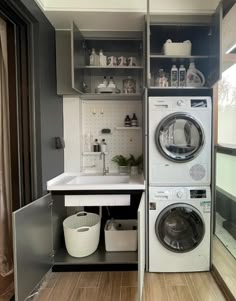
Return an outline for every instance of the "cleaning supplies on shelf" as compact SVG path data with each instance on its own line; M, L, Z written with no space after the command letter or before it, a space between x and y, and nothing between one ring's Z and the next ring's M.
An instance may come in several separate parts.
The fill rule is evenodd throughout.
M106 139L102 139L102 141L100 145L100 151L104 153L107 152L107 144L105 140Z
M112 76L111 75L107 88L112 89L116 89L116 85L114 81Z
M103 51L104 50L100 49L99 54L99 65L102 66L106 66L107 64L107 55L106 57L103 53Z
M179 72L179 87L185 87L186 85L186 67L185 69L184 65L180 65Z
M123 93L127 94L136 93L136 80L135 80L130 76L128 76L128 78L123 80Z
M126 115L124 122L125 127L131 127L131 120L129 116L130 115Z
M133 127L137 127L138 125L138 120L135 113L134 112L131 120L131 126Z
M89 58L89 62L90 66L98 66L99 64L99 55L97 55L95 50L96 49L92 48L91 54Z
M204 86L205 82L205 78L202 72L195 67L195 63L193 62L191 62L187 71L186 78L186 85L189 87L200 87Z
M178 67L177 69L176 65L173 65L171 69L171 87L178 87Z
M93 151L96 152L100 152L100 146L98 142L98 139L95 139L93 145Z
M117 58L114 56L111 56L107 57L107 66L117 66Z
M168 78L165 74L164 70L163 69L159 69L157 78L156 79L156 83L155 81L156 86L161 87L168 87Z
M117 61L117 65L120 66L127 66L127 61L126 57L122 56L120 57L118 57Z

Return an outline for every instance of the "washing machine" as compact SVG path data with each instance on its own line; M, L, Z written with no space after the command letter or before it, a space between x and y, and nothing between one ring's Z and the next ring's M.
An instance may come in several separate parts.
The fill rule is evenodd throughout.
M149 139L149 186L182 186L209 185L211 181L211 155L212 135L211 131L212 125L212 114L211 97L179 97L149 97L149 127L148 131Z
M149 188L149 272L185 272L210 271L211 229L211 195L209 187L162 187L154 188Z

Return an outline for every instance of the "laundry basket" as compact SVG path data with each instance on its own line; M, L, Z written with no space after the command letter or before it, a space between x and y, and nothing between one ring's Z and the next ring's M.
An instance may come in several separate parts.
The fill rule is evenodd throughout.
M65 243L67 251L71 256L76 257L84 257L89 255L96 251L99 243L100 233L101 218L99 215L82 211L65 219L63 222L64 235L65 239Z

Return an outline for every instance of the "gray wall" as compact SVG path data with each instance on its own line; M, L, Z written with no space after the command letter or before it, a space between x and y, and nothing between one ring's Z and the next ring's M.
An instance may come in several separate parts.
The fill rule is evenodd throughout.
M39 191L38 195L46 193L46 181L59 174L64 171L64 151L55 149L53 142L53 137L59 136L63 136L63 102L62 97L57 95L56 90L56 61L55 38L55 31L53 27L37 5L33 0L20 0L35 19L34 34L35 74L36 105L37 107L37 144L38 150L37 161L38 185Z

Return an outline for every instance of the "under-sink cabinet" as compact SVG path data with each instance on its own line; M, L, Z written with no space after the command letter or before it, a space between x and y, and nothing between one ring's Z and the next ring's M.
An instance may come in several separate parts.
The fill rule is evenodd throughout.
M35 291L46 274L51 269L56 272L69 271L99 271L138 270L138 300L142 300L142 290L144 281L145 263L145 202L145 193L143 190L91 191L73 191L54 191L13 213L14 249L15 279L16 289L15 293L16 301L22 301ZM67 216L71 215L69 207L65 207L65 195L71 201L77 194L84 203L88 194L90 202L97 194L98 200L89 204L94 207L84 207L85 211L98 213L101 208L102 215L100 241L98 248L94 253L86 257L79 258L71 257L67 252L65 247L63 229L63 221ZM137 219L138 231L138 251L134 252L106 252L104 241L104 227L106 220L113 216L116 219ZM117 203L112 203L103 201L103 207L100 208L99 196L106 196L109 201L113 194ZM119 204L119 196L125 196L125 199L130 196L130 202L123 203ZM71 207L73 204L66 203Z

